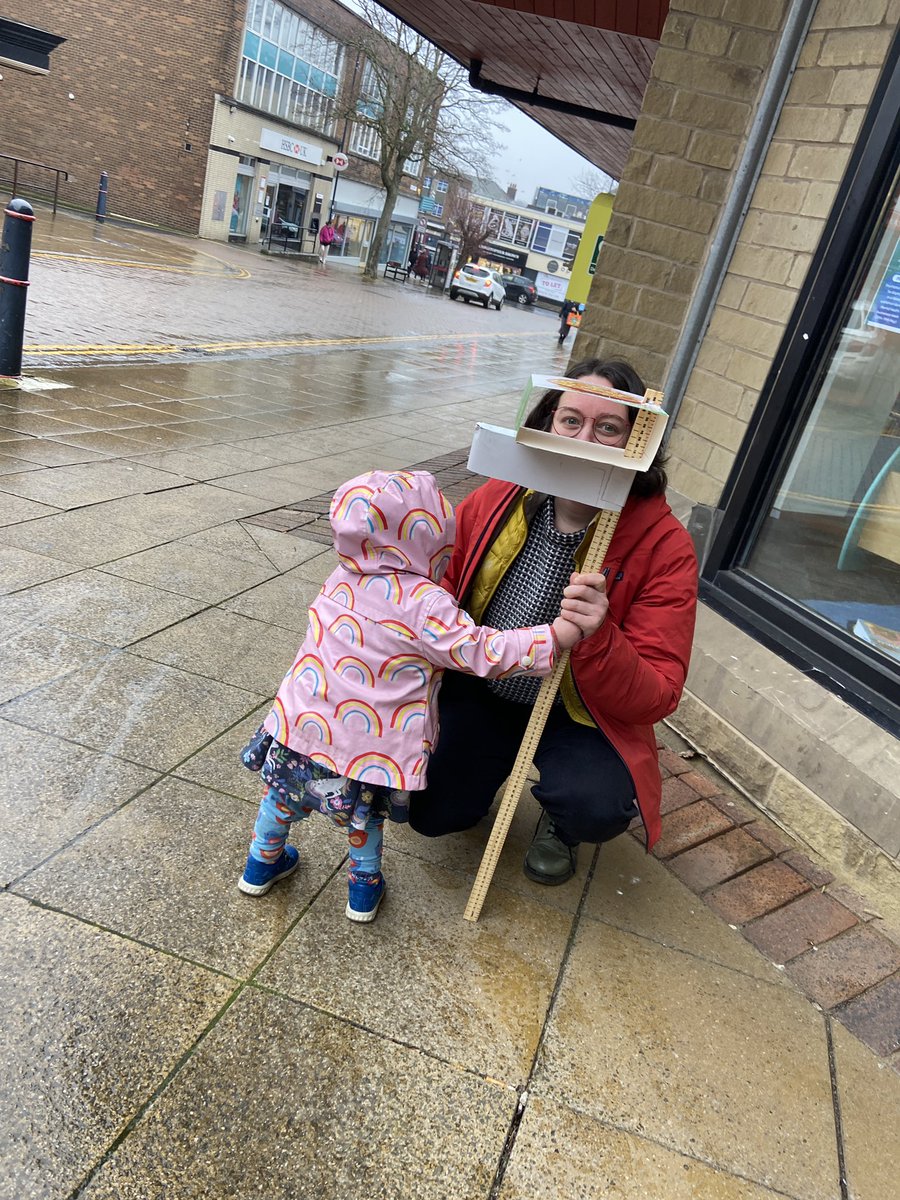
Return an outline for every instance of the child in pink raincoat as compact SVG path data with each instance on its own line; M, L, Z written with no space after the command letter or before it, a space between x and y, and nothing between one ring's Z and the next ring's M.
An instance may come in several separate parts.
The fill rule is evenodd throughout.
M385 889L381 868L383 819L405 820L406 792L425 788L428 760L437 739L436 697L445 667L491 679L522 673L549 675L560 652L598 629L607 612L602 575L574 575L553 624L505 631L478 626L439 582L448 564L455 539L455 515L430 473L417 471L374 471L345 483L334 495L330 513L339 563L309 610L309 628L294 663L283 680L269 715L242 754L245 765L260 772L267 787L259 811L245 869L238 886L246 894L261 895L298 867L298 850L286 844L290 826L318 810L349 830L348 918L364 923L374 919Z

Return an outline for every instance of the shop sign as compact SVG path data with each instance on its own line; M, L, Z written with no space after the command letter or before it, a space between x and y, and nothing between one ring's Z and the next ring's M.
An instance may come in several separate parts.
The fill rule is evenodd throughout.
M493 243L487 243L481 253L482 257L488 258L492 261L513 267L519 270L523 269L527 262L527 254L519 253L512 250L500 247Z
M568 283L568 279L562 276L556 276L540 272L536 275L535 284L538 294L543 297L561 302L565 299Z
M869 326L892 331L900 332L900 239L894 248L890 261L881 281L866 322Z
M284 156L317 165L322 163L322 152L320 148L304 143L285 134L264 128L261 133L260 142L260 147L280 154Z

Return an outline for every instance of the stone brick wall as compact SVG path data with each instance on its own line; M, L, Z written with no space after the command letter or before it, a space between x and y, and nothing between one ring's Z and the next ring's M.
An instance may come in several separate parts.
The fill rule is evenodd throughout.
M52 53L50 75L38 78L7 70L0 93L0 128L4 133L2 151L69 170L75 180L62 186L61 198L74 205L94 210L100 172L106 169L110 179L109 211L196 232L207 159L213 93L233 90L244 5L238 0L193 0L189 6L170 0L140 6L115 0L71 0L63 5L45 0L30 0L24 20L68 39ZM34 173L23 177L22 193L41 177Z
M664 378L739 158L768 66L774 56L787 4L781 0L673 0L598 268L575 354L614 353L629 356L650 384L658 386ZM818 241L900 15L900 0L820 0L746 219L670 440L670 474L673 486L696 502L716 504Z

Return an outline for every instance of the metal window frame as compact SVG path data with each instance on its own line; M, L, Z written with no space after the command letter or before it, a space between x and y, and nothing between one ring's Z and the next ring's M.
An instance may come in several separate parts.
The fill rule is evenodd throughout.
M821 239L719 502L718 525L701 572L700 594L703 601L894 734L900 736L900 670L875 651L751 575L744 567L755 545L783 467L798 443L813 405L840 330L839 321L872 251L874 239L900 164L900 32L894 38Z

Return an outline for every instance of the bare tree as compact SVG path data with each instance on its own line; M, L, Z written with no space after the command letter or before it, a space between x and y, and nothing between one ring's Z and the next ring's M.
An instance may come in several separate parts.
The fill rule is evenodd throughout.
M600 169L586 168L570 180L570 185L573 189L574 194L581 198L591 201L599 194L604 192L615 193L618 188L618 182Z
M350 48L360 55L359 92L350 98L344 116L354 124L373 130L372 147L377 153L380 176L386 195L364 270L364 277L374 279L404 175L421 171L424 163L438 170L467 170L477 173L498 149L493 134L503 128L495 118L496 103L479 95L469 87L465 70L437 47L371 0L359 0L359 8L369 28L360 28L357 36L350 39Z
M487 240L497 235L499 228L499 217L486 218L486 211L483 206L475 204L467 192L459 191L450 209L447 222L449 231L458 243L457 265L466 263L478 256Z

